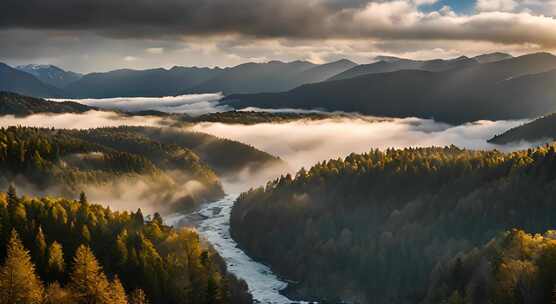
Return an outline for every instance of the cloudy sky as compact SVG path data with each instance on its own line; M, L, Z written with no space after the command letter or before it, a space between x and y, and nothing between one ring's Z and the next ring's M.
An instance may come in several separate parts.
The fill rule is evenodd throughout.
M345 58L361 63L371 62L376 55L391 55L422 59L441 57L446 58L495 51L505 51L516 55L531 52L556 50L556 0L117 0L1 0L0 5L0 61L13 65L28 63L49 63L80 72L103 71L124 67L137 68L183 66L230 66L249 61L283 60L288 61L301 59L319 63Z

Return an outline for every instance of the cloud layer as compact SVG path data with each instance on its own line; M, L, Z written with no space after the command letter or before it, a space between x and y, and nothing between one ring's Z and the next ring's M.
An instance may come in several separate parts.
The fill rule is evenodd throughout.
M133 112L149 110L153 110L168 113L183 113L194 116L210 113L230 110L232 109L224 105L219 105L218 101L222 98L222 94L192 94L187 95L160 97L126 97L98 99L72 99L71 101L102 109L113 110L119 110L129 112ZM69 100L67 99L51 99L51 100L60 102Z
M395 148L455 145L465 148L478 149L494 149L513 150L531 147L529 143L505 147L488 144L486 140L509 129L521 124L525 121L480 121L458 126L452 126L431 120L415 118L391 119L369 123L369 118L359 118L351 119L343 118L318 121L300 121L281 124L235 125L230 125L218 123L203 123L195 126L194 130L246 143L284 159L296 170L303 166L308 167L317 162L334 158L346 156L352 152L359 153L367 152L372 148Z
M164 124L161 118L153 117L134 117L122 116L115 113L98 111L91 111L80 114L67 113L69 114L38 114L27 116L23 118L15 117L12 115L0 116L0 127L19 126L42 127L47 128L70 129L83 129L103 127L115 127L127 125L132 126L160 126Z

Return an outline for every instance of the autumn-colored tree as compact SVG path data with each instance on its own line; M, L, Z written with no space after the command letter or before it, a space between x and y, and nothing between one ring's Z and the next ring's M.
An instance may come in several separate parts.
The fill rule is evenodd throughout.
M41 282L35 272L35 268L31 261L29 253L24 247L19 238L17 232L13 229L8 245L7 256L4 264L0 270L0 304L37 304L42 303L44 295L44 290Z
M55 278L59 278L64 272L65 268L65 263L63 255L62 245L58 242L54 241L50 246L48 250L47 271L48 274Z
M118 277L117 275L112 282L110 290L110 304L128 304L128 302L124 287Z
M82 244L77 250L74 260L73 270L70 276L70 288L74 295L77 303L90 304L110 304L110 298L109 283L98 262L90 248Z
M56 282L49 285L46 289L46 295L45 300L46 304L73 304L74 302L73 295L70 290L67 289L60 286L59 283Z
M130 294L129 299L129 304L149 304L149 302L146 295L142 289L136 289Z
M35 249L34 253L36 257L35 260L38 263L39 267L43 266L44 264L47 253L46 251L47 249L47 245L44 233L43 232L42 227L39 226L37 233L35 237Z

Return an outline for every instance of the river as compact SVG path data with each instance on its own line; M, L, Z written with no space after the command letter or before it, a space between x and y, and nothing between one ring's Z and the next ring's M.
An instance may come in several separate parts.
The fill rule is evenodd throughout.
M167 217L166 222L171 225L177 226L186 217L195 217L196 226L199 232L218 252L223 257L227 264L229 271L247 282L250 291L256 301L262 303L282 304L291 303L300 303L287 298L279 293L280 291L287 287L287 283L282 281L272 272L270 268L253 260L244 252L238 248L237 243L230 237L230 216L232 207L237 196L235 195L228 195L224 199L204 205L199 211L189 215Z

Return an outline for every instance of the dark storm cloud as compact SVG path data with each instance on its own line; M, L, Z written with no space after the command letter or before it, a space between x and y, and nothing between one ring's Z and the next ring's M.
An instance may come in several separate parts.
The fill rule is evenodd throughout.
M556 24L555 18L516 12L487 12L470 15L460 15L448 9L425 13L418 9L420 5L433 4L434 0L155 0L3 0L0 3L0 29L18 29L87 31L115 38L157 38L176 35L201 37L207 35L237 34L245 37L266 38L313 39L329 38L356 39L367 38L409 40L470 40L495 42L507 44L524 43L534 43L544 47L556 47L556 35L553 29Z
M107 35L139 37L139 36L183 34L187 35L233 33L240 33L248 35L272 37L279 36L312 36L319 32L317 27L326 16L332 14L342 7L317 1L279 0L120 0L2 0L0 4L0 27L7 28L78 30L93 30Z

